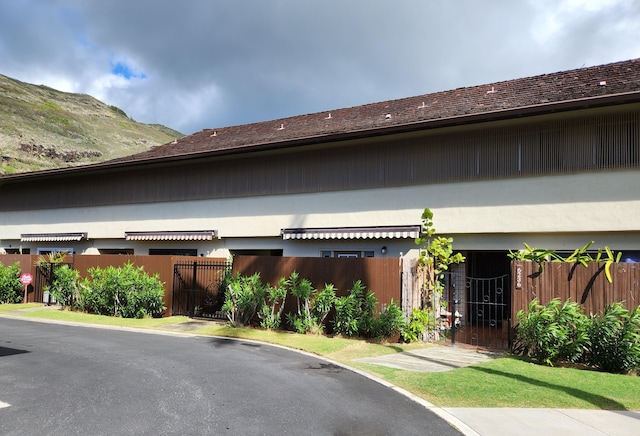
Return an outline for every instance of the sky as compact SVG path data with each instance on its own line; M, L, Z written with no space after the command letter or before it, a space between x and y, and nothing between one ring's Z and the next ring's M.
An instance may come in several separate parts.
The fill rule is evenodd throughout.
M187 135L206 128L217 128L349 107L441 91L626 60L640 57L640 0L180 0L0 0L0 75L69 92L89 94L110 105L117 106L138 122L163 124Z

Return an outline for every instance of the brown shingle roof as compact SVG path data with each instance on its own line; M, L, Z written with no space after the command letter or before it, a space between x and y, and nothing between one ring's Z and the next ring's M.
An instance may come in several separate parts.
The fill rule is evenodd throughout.
M435 121L489 114L506 117L509 112L525 108L534 108L542 113L557 108L558 103L569 102L584 104L583 100L629 93L640 93L640 58L616 63L457 89L412 97L317 113L303 115L257 123L204 130L145 152L111 162L135 161L248 148L258 148L265 145L284 144L302 140L322 141L356 132L369 132L408 126L417 127Z

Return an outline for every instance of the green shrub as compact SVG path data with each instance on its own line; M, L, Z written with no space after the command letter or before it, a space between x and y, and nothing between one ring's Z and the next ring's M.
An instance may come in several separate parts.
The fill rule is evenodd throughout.
M9 266L6 266L0 262L0 304L11 303L18 303L22 301L23 297L23 286L20 281L20 265L18 261Z
M312 283L307 279L301 278L295 270L291 275L288 281L290 286L290 293L296 297L297 311L294 313L288 313L286 317L288 322L293 330L299 333L309 333L318 334L323 332L324 328L324 321L332 307L335 300L335 288L333 284L325 284L322 290L318 291L314 289Z
M608 372L627 372L640 367L640 305L630 313L621 303L617 302L607 306L599 316L592 316L587 332L591 342L591 349L587 356L586 362Z
M249 276L243 276L238 273L230 278L225 293L225 301L222 307L222 311L226 312L230 323L234 326L239 326L250 325L259 308L261 308L264 301L266 286L262 284L259 273Z
M269 329L278 329L281 324L281 315L284 309L284 304L287 293L287 287L289 283L285 278L281 278L277 286L271 287L268 283L265 289L265 299L261 309L258 313L260 320L260 326Z
M83 310L92 313L130 318L141 318L147 316L159 316L165 309L163 298L164 292L163 285L160 281L158 275L150 276L144 272L144 267L136 267L130 261L122 267L109 266L103 269L98 267L89 269L87 277L82 282L77 305Z
M404 327L401 332L401 336L405 342L416 342L423 339L423 333L427 330L428 326L433 324L433 318L432 313L427 309L422 310L417 308L414 308L410 316L409 321Z
M54 276L54 280L51 287L44 290L47 290L55 297L56 301L64 307L75 307L77 304L79 296L79 273L77 270L70 268L67 264L55 269Z
M373 292L367 290L360 280L357 280L350 291L349 295L337 298L335 302L336 313L333 322L333 328L335 333L347 336L357 336L368 337L373 336L374 312L377 300Z
M387 339L402 332L406 326L406 322L401 308L392 300L389 305L383 308L373 324L373 336L379 339Z
M557 299L552 300L546 306L539 305L535 299L530 303L527 314L522 311L517 313L518 325L518 339L522 345L524 354L531 356L540 363L545 363L552 366L559 361L577 362L589 345L589 338L586 332L589 321L578 304L570 301L562 303Z

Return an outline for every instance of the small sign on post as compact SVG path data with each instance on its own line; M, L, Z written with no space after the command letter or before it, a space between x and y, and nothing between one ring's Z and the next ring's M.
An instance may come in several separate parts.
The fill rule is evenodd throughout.
M20 281L24 286L24 296L23 303L27 302L28 285L32 283L33 279L33 278L32 274L28 273L22 273L20 277Z

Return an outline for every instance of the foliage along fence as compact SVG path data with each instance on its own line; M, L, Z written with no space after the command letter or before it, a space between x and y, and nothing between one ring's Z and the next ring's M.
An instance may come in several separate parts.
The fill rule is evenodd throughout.
M311 281L315 289L321 289L326 284L333 284L336 288L336 297L347 296L355 281L361 280L363 285L375 294L378 304L378 308L389 304L392 300L401 305L401 267L399 258L328 258L245 256L235 256L233 262L232 272L247 276L260 272L261 282L275 285L281 277L288 278L292 272L297 271L301 277ZM295 296L287 295L284 312L294 312L296 308ZM333 318L333 311L329 314L329 319Z
M400 305L401 271L400 260L396 258L310 258L288 257L236 256L233 262L233 274L251 275L259 271L263 283L276 284L281 277L289 277L293 271L297 271L301 277L310 280L317 289L323 287L325 283L333 283L337 289L337 296L347 296L355 281L360 280L366 287L374 292L379 305L388 305L392 299ZM81 277L85 277L89 269L93 267L122 266L130 261L137 266L142 266L149 275L159 274L160 281L164 284L164 303L167 308L165 313L168 317L172 312L174 273L174 265L178 262L208 262L214 260L225 262L227 259L198 258L186 256L92 255L66 256L64 262L71 264L79 272ZM35 255L16 255L9 254L0 256L0 261L7 266L19 261L22 272L27 272L36 277L37 273L35 264L43 256ZM28 302L43 302L42 283L37 290L35 281L28 288ZM295 299L289 296L286 303L285 311L293 311L295 307Z
M93 267L105 268L109 266L120 267L130 262L137 266L143 266L146 273L152 276L157 273L165 291L163 300L166 307L165 316L172 313L174 263L179 261L201 259L187 256L115 255L77 255L65 257L64 262L69 264L80 273L80 277L85 277L89 269ZM33 277L37 277L36 263L42 256L47 260L47 256L34 255L14 255L9 254L0 256L0 262L6 265L10 265L17 261L20 265L21 271L31 273ZM28 286L27 302L44 302L42 287L48 285L44 283L38 283L34 280L32 284Z
M586 267L581 265L569 262L543 262L541 274L537 262L511 261L512 297L512 319L516 319L517 312L521 310L526 311L530 302L536 298L540 304L546 304L555 298L564 301L568 300L580 303L586 314L601 312L606 305L615 302L622 302L624 307L630 311L640 304L640 263L612 263L611 269L612 282L607 281L604 269L605 263L588 263Z

